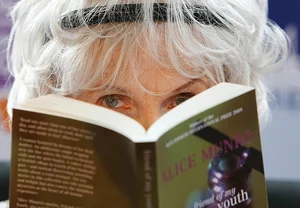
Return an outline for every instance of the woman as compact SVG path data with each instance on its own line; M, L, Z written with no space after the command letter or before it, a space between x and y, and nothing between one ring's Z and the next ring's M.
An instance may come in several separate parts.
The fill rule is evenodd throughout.
M159 1L167 4L155 4L154 0L134 1L100 0L71 2L62 0L43 1L25 0L17 3L12 12L13 26L10 40L9 67L15 79L9 98L9 113L13 106L28 99L49 93L66 95L117 110L134 118L147 127L162 114L192 96L219 82L224 81L254 86L257 90L260 120L263 125L268 115L267 91L262 81L262 73L279 69L287 58L288 42L283 30L267 19L265 4L252 0L229 0L225 1L211 0L181 0ZM179 91L173 91L191 81L190 89ZM123 92L126 85L128 92Z
M9 98L8 109L10 116L12 107L28 99L51 93L64 95L109 108L130 116L147 128L163 114L193 96L220 82L231 82L256 87L260 122L266 124L268 117L268 92L262 80L263 73L280 69L287 58L290 43L284 32L274 23L268 20L266 3L253 0L174 0L164 1L145 0L141 1L135 0L79 0L75 1L59 0L24 0L17 3L12 11L13 26L9 46L9 68L15 79Z

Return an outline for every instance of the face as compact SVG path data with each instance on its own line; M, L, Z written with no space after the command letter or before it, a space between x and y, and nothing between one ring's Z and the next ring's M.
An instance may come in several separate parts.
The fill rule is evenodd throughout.
M144 54L139 57L139 62L144 64L138 69L126 69L117 76L113 86L106 90L87 91L78 96L77 99L97 105L122 113L134 119L143 125L147 129L161 116L165 113L171 110L183 102L197 94L213 86L213 82L207 77L192 80L184 77L175 71L169 68L164 68L155 63L156 62ZM134 75L133 71L138 72L137 80L133 79ZM101 84L101 80L99 80L99 84Z

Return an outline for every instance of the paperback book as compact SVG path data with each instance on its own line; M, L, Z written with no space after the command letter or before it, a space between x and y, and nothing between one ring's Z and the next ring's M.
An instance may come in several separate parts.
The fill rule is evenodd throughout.
M184 102L161 117L147 130L134 120L120 113L101 107L73 99L56 95L47 95L33 99L13 109L10 202L10 208L36 208L40 207L59 208L186 208L267 208L268 206L255 91L252 87L228 83L220 83Z

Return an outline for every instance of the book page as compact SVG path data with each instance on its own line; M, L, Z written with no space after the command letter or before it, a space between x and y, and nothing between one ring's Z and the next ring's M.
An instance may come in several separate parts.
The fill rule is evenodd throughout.
M120 207L129 208L133 207L135 202L134 198L136 181L134 173L134 147L132 142L123 136L112 131L104 128L74 120L47 115L17 110L14 109L13 126L11 174L10 199L10 207L14 207L18 208L25 207L81 208L104 207Z
M188 208L268 208L262 153L261 151L260 134L257 115L255 92L251 91L241 96L214 107L189 119L175 127L166 133L158 140L156 153L157 163L159 207Z
M145 133L146 131L142 125L130 117L123 114L119 112L96 105L82 101L61 96L53 94L48 95L39 97L32 99L18 107L20 109L26 110L34 112L68 118L81 121L103 127L112 130L121 134L135 142L144 142L146 138L145 137Z

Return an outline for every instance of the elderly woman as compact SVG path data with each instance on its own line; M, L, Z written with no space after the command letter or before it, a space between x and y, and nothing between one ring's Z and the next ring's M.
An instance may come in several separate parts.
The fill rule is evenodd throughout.
M166 112L193 96L220 82L229 82L256 87L260 122L263 126L268 120L268 92L262 80L263 74L281 68L286 59L289 49L289 41L284 32L274 23L268 20L266 3L255 0L142 0L78 0L74 1L64 0L22 0L16 4L12 11L13 26L8 50L9 68L15 80L9 96L8 109L11 116L11 110L14 106L32 98L47 94L58 94L70 97L115 110L133 118L147 128L158 118Z

